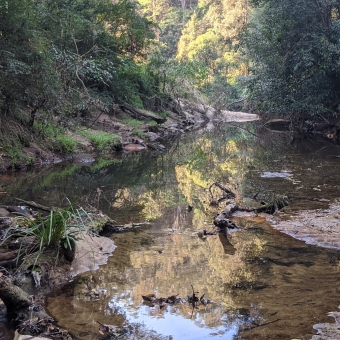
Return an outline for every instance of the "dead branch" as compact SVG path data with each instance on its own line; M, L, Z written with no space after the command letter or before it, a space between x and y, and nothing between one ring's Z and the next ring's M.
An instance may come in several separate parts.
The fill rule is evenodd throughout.
M45 211L49 212L51 211L55 211L55 208L48 207L40 204L33 201L28 201L18 198L16 198L16 200L24 203L28 206Z
M239 208L237 204L233 202L231 203L229 203L226 207L214 220L214 225L220 228L238 228L238 227L235 222L231 221L229 218L232 216L233 212L237 211Z

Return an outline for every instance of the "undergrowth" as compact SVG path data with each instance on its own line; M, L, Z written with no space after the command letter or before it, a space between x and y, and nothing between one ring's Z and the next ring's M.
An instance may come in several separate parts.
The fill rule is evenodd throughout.
M114 146L119 144L121 140L121 137L117 135L108 133L103 131L102 131L81 130L80 129L79 134L86 138L88 138L95 148L100 152L106 151L107 152L111 151Z
M66 249L74 250L77 240L81 238L83 234L89 231L92 219L90 215L82 208L74 208L70 201L69 204L65 209L60 209L52 210L46 217L38 213L33 220L26 217L22 217L18 227L10 228L7 232L8 236L4 237L4 242L11 238L16 238L21 237L21 241L17 261L24 255L23 249L29 237L34 237L34 245L28 253L35 256L34 265L38 260L46 251L53 250L59 251L61 249Z

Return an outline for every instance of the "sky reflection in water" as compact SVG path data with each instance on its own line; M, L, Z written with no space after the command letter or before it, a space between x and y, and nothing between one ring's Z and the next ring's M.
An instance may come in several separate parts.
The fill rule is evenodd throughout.
M216 327L207 327L202 319L196 313L196 319L192 320L188 314L186 318L179 313L176 313L176 308L169 306L164 307L164 311L161 315L157 313L153 315L150 312L151 309L160 307L139 306L138 308L134 309L128 307L129 301L121 302L114 302L111 307L119 306L124 308L126 320L131 323L142 323L149 329L153 330L160 334L171 336L171 339L201 340L213 337L222 337L227 340L233 340L234 335L236 335L238 330L236 326L228 330L224 326ZM110 307L111 302L109 304Z

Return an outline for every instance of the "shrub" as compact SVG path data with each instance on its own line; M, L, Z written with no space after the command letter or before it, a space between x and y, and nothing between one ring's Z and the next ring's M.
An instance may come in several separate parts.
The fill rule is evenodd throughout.
M62 134L57 136L56 141L55 149L60 152L68 154L75 152L76 150L77 143L73 138L66 135L62 135Z
M120 136L102 131L87 131L81 130L83 131L78 132L83 136L89 139L95 148L100 152L105 151L109 151L111 150L113 146L117 145L120 141Z

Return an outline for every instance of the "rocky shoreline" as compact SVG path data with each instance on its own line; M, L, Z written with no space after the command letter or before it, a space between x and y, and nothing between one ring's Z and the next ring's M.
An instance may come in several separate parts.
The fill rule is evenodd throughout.
M51 166L66 161L71 161L77 164L82 165L91 164L99 156L105 154L117 154L142 151L146 150L167 151L162 141L167 140L171 137L185 133L194 129L198 129L212 121L237 122L257 120L260 118L255 114L229 111L226 110L218 111L210 106L198 105L195 108L183 106L183 114L179 115L173 112L169 112L167 118L156 124L151 125L144 121L139 121L138 128L129 125L125 116L115 116L104 114L97 115L93 113L84 119L72 122L73 128L69 128L65 129L68 137L75 141L76 145L76 149L73 153L68 153L57 151L53 148L53 142L47 138L43 139L33 139L29 144L22 148L21 157L14 162L5 150L1 150L0 157L0 173L5 173L11 171L23 171L38 167ZM80 129L88 131L94 134L103 132L117 137L117 142L111 145L103 151L98 148L91 140L82 134Z

